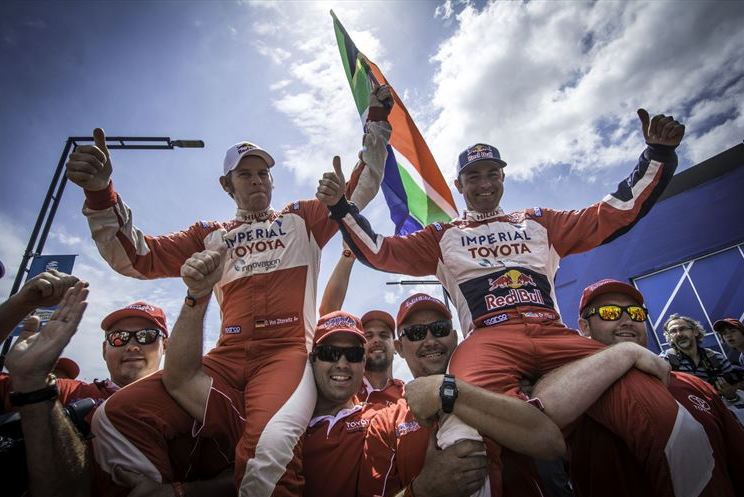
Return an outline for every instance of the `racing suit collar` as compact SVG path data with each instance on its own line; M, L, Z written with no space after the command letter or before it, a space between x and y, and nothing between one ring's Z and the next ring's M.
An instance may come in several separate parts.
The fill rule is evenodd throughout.
M268 219L274 211L270 205L267 209L260 211L248 211L243 209L237 208L236 218L237 220L246 222L261 221Z
M484 221L505 215L502 207L498 207L494 210L486 212L470 211L464 211L462 218L467 221Z

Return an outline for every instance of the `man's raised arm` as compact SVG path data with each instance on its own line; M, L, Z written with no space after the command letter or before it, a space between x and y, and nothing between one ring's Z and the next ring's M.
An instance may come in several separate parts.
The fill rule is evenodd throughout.
M490 392L461 380L455 379L459 393L455 402L453 413L464 422L495 442L517 452L531 456L546 459L552 459L563 456L565 452L565 444L561 433L556 424L537 408L522 400ZM405 386L405 397L414 415L420 423L426 423L432 420L441 410L440 388L443 381L443 375L431 375L417 378Z
M204 422L204 415L212 383L211 377L202 371L203 339L204 319L213 287L220 279L224 262L220 252L206 250L195 254L183 264L181 274L188 289L187 299L182 308L178 319L173 328L166 357L162 381L166 389L178 404L200 423Z
M67 291L58 308L40 333L21 336L7 356L6 364L13 382L13 391L10 396L11 403L17 406L21 419L29 476L30 494L36 496L84 497L90 494L89 461L84 443L58 400L56 386L50 383L49 375L64 349L76 331L87 304L85 300L88 293L84 283L78 282Z
M657 377L667 384L670 370L669 364L663 359L639 345L632 343L619 343L590 356L576 361L553 371L538 381L532 393L533 397L540 399L544 407L544 412L562 429L581 415L617 380L633 367Z
M104 132L100 127L93 131L94 145L79 146L70 155L66 166L68 179L84 189L86 200L82 211L88 220L92 236L101 255L113 269L124 275L142 279L178 276L181 265L192 254L204 249L204 239L217 228L216 223L197 223L186 230L162 236L154 237L146 235L134 225L132 212L115 190L111 178L113 167Z

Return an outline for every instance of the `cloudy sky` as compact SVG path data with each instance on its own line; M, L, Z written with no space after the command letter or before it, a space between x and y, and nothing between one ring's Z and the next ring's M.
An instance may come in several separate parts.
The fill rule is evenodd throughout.
M531 207L579 208L603 197L627 172L643 148L635 111L641 105L653 113L669 113L687 125L687 135L680 149L681 170L739 143L744 137L744 3L738 2L447 2L157 2L1 2L0 13L0 92L3 96L0 139L0 258L9 272L0 281L0 295L7 295L66 137L88 135L98 125L110 134L203 139L207 145L203 150L113 152L114 180L118 191L133 210L136 224L150 235L182 229L197 220L228 220L235 209L217 183L225 148L246 138L270 150L277 160L273 206L280 207L294 199L313 197L316 180L329 167L332 155L339 154L349 172L360 143L360 125L338 54L329 11L332 7L361 50L380 65L416 120L448 181L453 178L456 155L471 143L483 141L497 145L508 164L504 209ZM83 192L68 185L44 253L78 253L75 273L91 283L90 308L66 355L79 361L84 379L108 376L100 356L100 320L108 312L140 298L162 305L173 323L185 292L180 280L138 281L115 275L98 255L81 212ZM357 266L353 273L346 309L359 315L374 306L395 314L399 301L416 288L385 285L400 278ZM366 212L379 232L393 231L381 195ZM322 290L341 249L336 237L326 249L319 283ZM218 314L213 308L208 318L206 346L211 347L217 336ZM398 377L411 377L400 359L395 368Z

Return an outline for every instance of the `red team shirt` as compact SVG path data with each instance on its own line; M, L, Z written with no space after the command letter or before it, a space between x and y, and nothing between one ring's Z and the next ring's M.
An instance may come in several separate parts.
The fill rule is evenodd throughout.
M322 416L313 418L305 434L303 444L303 471L306 477L303 497L352 497L356 495L357 486L365 439L370 421L376 411L368 404L357 404L353 408L341 410L336 416Z
M381 389L375 389L364 376L362 385L357 395L360 402L364 402L384 407L392 405L398 402L403 396L405 383L401 380L393 378L389 379L386 385Z
M567 439L570 457L570 477L577 497L590 497L596 495L607 497L654 497L653 492L635 458L616 436L588 416L584 416ZM744 495L744 430L711 386L698 378L688 374L674 372L671 377L669 389L675 399L687 409L704 428L714 452L715 464L712 477L700 497L731 497Z

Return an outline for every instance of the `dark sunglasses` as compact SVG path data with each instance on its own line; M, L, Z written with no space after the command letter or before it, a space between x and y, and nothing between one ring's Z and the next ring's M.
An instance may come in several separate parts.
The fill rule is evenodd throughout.
M637 305L622 306L614 305L603 305L605 306L593 307L587 310L584 314L584 318L587 319L593 315L597 314L602 321L615 321L619 320L624 312L629 316L632 321L639 322L644 322L647 318L647 311L644 307Z
M403 328L403 333L410 341L414 342L423 340L426 336L428 329L434 338L440 338L448 336L452 330L452 324L451 320L439 320L426 324L419 324L407 326Z
M349 363L358 363L362 361L365 354L365 350L363 346L341 347L330 345L320 345L315 348L312 355L323 362L338 362L343 355Z
M152 343L157 339L161 332L159 329L142 329L136 331L116 330L107 334L106 339L109 344L113 347L121 347L127 344L131 340L132 336L139 345L147 345Z

